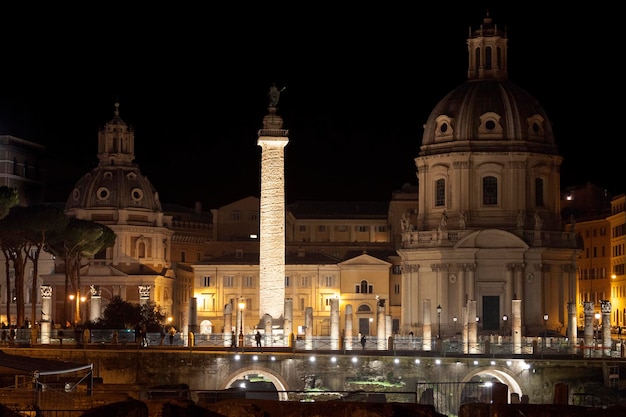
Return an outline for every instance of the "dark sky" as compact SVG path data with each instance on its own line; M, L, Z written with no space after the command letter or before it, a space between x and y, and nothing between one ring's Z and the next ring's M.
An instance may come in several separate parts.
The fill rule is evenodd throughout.
M593 7L548 8L540 2L509 2L411 3L395 6L384 3L356 3L351 7L330 3L298 3L285 9L258 5L251 9L243 4L217 8L212 5L130 8L124 3L91 3L76 7L55 4L32 10L0 10L4 24L0 70L4 81L0 93L0 131L45 145L51 160L47 180L47 201L65 201L76 181L97 163L97 131L113 116L114 102L119 99L121 118L135 128L135 160L166 202L191 206L199 200L207 210L259 192L260 150L255 141L268 105L267 93L273 81L284 90L278 106L291 140L285 149L286 201L302 199L386 200L405 183L417 184L414 160L418 153L425 122L434 105L467 78L467 40L469 28L478 29L487 8L498 25L507 27L509 42L509 79L535 96L548 112L562 156L562 187L591 181L614 192L623 192L626 166L620 135L621 106L610 98L621 90L621 59L616 12L596 2Z

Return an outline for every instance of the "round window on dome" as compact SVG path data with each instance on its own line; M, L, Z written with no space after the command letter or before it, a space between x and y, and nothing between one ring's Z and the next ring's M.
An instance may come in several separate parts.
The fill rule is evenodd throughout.
M540 132L541 128L538 123L536 123L536 122L532 124L532 128L533 132L538 133Z
M493 120L487 120L485 124L485 128L490 131L494 130L496 127L497 126L495 121Z
M134 201L141 201L143 198L143 192L141 189L137 188L136 188L131 191L131 196Z
M72 193L72 196L75 201L79 200L80 196L80 190L76 188L75 188Z
M448 124L446 123L442 123L440 127L440 132L442 133L446 133L448 129Z
M99 200L105 200L109 198L110 194L110 193L107 187L102 187L97 190L96 195Z

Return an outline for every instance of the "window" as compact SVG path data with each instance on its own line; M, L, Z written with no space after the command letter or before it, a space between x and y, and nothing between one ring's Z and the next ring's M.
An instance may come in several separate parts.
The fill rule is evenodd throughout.
M497 181L496 177L492 176L487 176L483 178L483 205L498 205L498 196Z
M355 226L355 228L357 231L362 233L370 231L369 230L369 226L365 226L361 225L363 226Z
M400 284L394 284L394 294L400 294Z
M210 287L211 279L211 277L209 276L204 276L203 279L203 286L206 287Z
M309 278L308 276L305 276L301 277L301 284L300 286L304 288L309 287Z
M186 251L181 251L181 262L186 262Z
M326 226L324 225L319 225L318 227L318 231L321 232L325 232L326 230Z
M233 276L224 276L223 279L224 283L224 287L233 287L234 285L234 280Z
M302 232L306 232L307 229L305 225L300 225L299 227L299 231Z
M400 265L393 265L392 268L392 274L399 275L402 273Z
M356 288L356 293L363 293L361 294L373 293L373 285L369 285L367 281L366 280L362 280L358 286Z
M535 205L538 206L544 206L544 201L543 197L544 191L544 183L543 179L539 178L535 178Z
M324 286L327 287L334 287L334 277L332 276L327 276L325 277L324 278Z
M299 301L299 309L301 310L305 310L305 300L304 298L300 298Z
M249 220L252 221L258 221L259 219L259 213L257 212L251 212L249 216Z
M438 179L435 183L435 206L439 207L441 206L445 206L445 180L443 179Z
M286 288L290 286L290 278L289 276L285 276L285 286Z
M231 213L231 220L234 221L240 221L241 219L241 212L238 210L233 210Z
M245 276L244 279L244 287L253 287L254 285L254 281L252 276Z

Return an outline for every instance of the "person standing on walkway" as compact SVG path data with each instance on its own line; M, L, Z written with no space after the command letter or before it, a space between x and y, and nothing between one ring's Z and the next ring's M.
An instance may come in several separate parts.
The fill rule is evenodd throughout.
M361 343L363 351L365 348L366 342L366 338L364 334L361 338Z
M174 342L174 337L176 333L176 329L172 326L170 329L169 334L169 338L170 346L172 346Z
M261 342L262 336L258 330L257 331L255 335L256 345L256 347L260 348L262 347L262 343Z

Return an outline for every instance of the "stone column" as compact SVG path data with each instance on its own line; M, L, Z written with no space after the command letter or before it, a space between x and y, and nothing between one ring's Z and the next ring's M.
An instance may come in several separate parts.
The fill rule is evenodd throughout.
M423 299L423 315L424 319L423 326L423 347L422 347L424 351L428 351L432 350L432 335L431 312L431 299Z
M284 337L283 342L284 340L284 346L289 346L292 334L293 334L293 298L286 298L284 302L284 322L283 327Z
M577 337L578 330L577 321L577 310L575 302L568 302L567 306L568 316L568 322L567 335L569 338L570 346L576 346L578 342Z
M468 311L467 306L463 306L461 315L462 337L462 352L468 354L469 352L468 345L469 347L468 330Z
M100 318L101 312L101 291L98 285L90 285L90 296L91 294L90 301L90 321L96 321Z
M600 300L601 307L602 333L602 344L603 348L602 351L604 356L610 356L612 347L611 332L610 320L611 306L611 302L608 300Z
M377 303L377 330L376 334L377 340L377 350L386 350L387 342L386 338L385 303L385 299L379 299Z
M475 274L476 264L469 264L467 267L468 273L467 288L468 300L475 300Z
M479 353L478 350L477 326L476 317L476 300L469 300L467 309L468 313L468 349L469 353Z
M189 314L188 327L188 334L193 332L195 336L199 331L197 321L197 300L195 297L191 297L189 301L189 306L188 310Z
M269 314L265 314L263 318L264 325L265 341L265 346L273 346L273 331L272 327L273 323L273 319L271 315Z
M516 299L512 300L511 313L511 332L513 344L513 354L521 354L522 340L522 300Z
M346 350L353 350L353 310L351 304L347 304L345 308L345 327L344 338L345 336L344 345Z
M312 350L313 346L313 312L312 307L306 307L305 312L305 350Z
M465 306L466 294L466 274L465 270L466 266L465 264L457 264L458 271L458 275L456 279L457 284L458 288L456 304L454 307L453 315L458 319L462 317L461 309Z
M285 192L284 149L288 143L288 130L282 129L283 123L282 118L276 114L276 107L271 106L263 121L263 129L259 129L257 145L261 147L261 184L260 207L260 238L259 242L260 258L259 264L260 276L259 296L260 302L259 314L268 314L274 317L279 317L284 314L280 300L285 299Z
M330 350L339 350L339 335L340 331L339 308L339 298L332 298L330 301L330 312L331 316L330 327Z
M223 313L224 317L224 326L223 330L224 338L224 347L228 347L236 345L236 339L234 342L232 339L233 335L232 312L232 305L233 304L229 303L225 305ZM236 338L236 334L234 337Z
M40 292L42 300L42 307L40 325L41 323L41 332L40 339L42 344L50 344L50 335L52 328L50 320L51 320L51 307L52 309L51 299L53 291L53 287L49 285L42 285L40 288Z
M584 313L584 350L583 354L586 356L591 356L594 338L594 327L593 323L594 319L594 303L589 301L583 303Z

